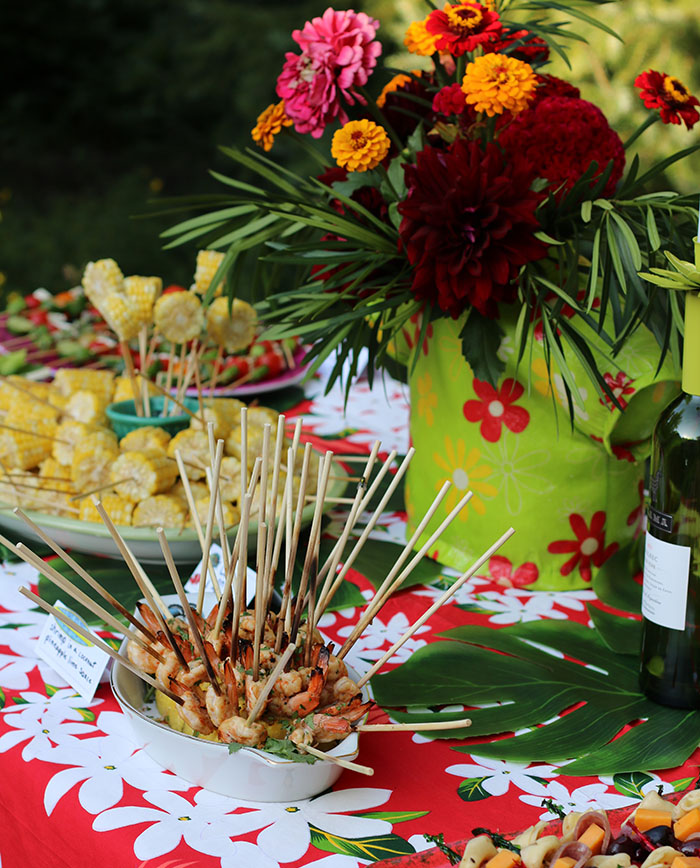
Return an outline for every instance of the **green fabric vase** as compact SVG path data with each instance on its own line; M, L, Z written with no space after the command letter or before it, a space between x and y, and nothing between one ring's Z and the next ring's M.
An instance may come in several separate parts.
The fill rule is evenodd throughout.
M442 318L431 323L411 380L411 440L417 451L407 475L405 499L411 534L443 484L449 478L454 484L421 539L422 543L469 488L474 492L471 500L429 553L453 568L465 570L511 525L517 532L479 572L517 585L558 590L585 587L611 554L640 534L643 514L644 465L654 424L664 406L679 392L678 374L668 358L657 374L658 346L649 332L638 329L617 357L618 366L601 369L625 412L599 396L574 357L567 358L583 401L575 403L574 428L570 424L562 376L554 365L550 383L541 341L536 330L516 371L513 322L501 322L507 334L498 350L507 367L496 388L477 380L462 355L459 334L462 322Z

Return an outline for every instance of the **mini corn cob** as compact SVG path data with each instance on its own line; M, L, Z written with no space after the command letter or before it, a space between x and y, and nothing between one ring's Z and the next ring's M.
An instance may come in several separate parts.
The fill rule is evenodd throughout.
M89 391L100 395L109 403L112 399L114 388L114 375L113 371L84 369L62 368L57 371L52 384L53 388L63 395L69 397L78 391Z
M8 412L20 401L40 407L44 407L47 412L51 410L39 401L33 401L31 395L35 395L45 401L50 399L50 389L49 384L28 380L20 376L9 376L6 382L0 383L0 411ZM23 390L32 394L24 394Z
M137 504L133 513L133 525L139 527L157 527L183 529L187 516L186 507L180 499L170 494L159 494L146 498Z
M219 482L222 501L231 501L237 505L240 498L241 490L241 463L238 458L230 456L222 457Z
M133 390L131 378L127 376L119 376L115 381L115 386L113 398L114 402L133 400ZM149 380L147 383L149 397L153 397L160 394ZM137 373L136 377L139 394L143 394L143 381L141 375Z
M75 503L70 500L71 494L58 494L51 492L38 490L32 499L31 504L27 504L27 508L32 508L47 514L60 516L77 517Z
M128 526L132 524L133 503L113 493L100 493L99 498L106 512L116 525ZM103 524L103 520L94 505L90 497L86 497L79 500L80 508L79 516L80 520Z
M165 452L172 436L162 428L151 426L145 426L145 427L134 429L119 441L119 447L121 451L137 451L152 450Z
M240 520L240 511L231 504L222 503L223 513L223 517L225 528L228 529L238 524ZM208 518L210 500L209 495L196 500L195 505L200 522L205 528ZM218 509L214 512L214 520L216 524ZM216 527L218 530L218 523Z
M69 399L65 409L66 416L90 426L106 424L106 408L111 402L101 394L89 391L76 391Z
M200 250L197 254L194 281L192 288L198 294L203 295L206 293L216 272L224 258L224 254L220 252L212 250ZM222 283L218 284L215 294L219 295L222 290Z
M200 498L208 496L209 492L208 486L205 483L192 480L188 483L195 501ZM177 483L166 493L172 496L176 497L188 507L187 498L182 481L178 479Z
M52 455L59 464L69 467L72 465L74 450L78 444L86 442L89 438L92 442L105 443L112 443L116 449L117 444L116 435L106 428L98 431L90 428L78 421L70 419L65 419L57 426L55 434L56 438L52 446Z
M210 458L208 436L205 432L185 428L173 437L168 445L167 453L171 458L175 458L175 451L179 450L185 465L186 473L189 479L197 480L205 476L206 468L210 466Z
M43 460L51 455L56 426L51 420L40 420L36 419L31 422L32 431L39 435L49 435L47 436L35 436L31 433L15 431L4 429L0 430L0 461L8 467L26 470L37 467Z
M263 455L264 431L262 426L248 424L247 431L247 464L249 469L253 468L256 457ZM225 440L225 453L241 460L242 429L239 427L232 430ZM269 437L268 459L271 463L274 458L275 436L274 429ZM291 444L286 437L283 442L282 454L284 455Z
M22 489L20 489L13 484L13 480L4 474L0 474L0 502L13 507L21 506L22 497L21 493Z
M123 285L123 275L117 263L112 259L104 259L88 263L83 274L82 283L86 296L100 310L100 300L113 293L122 291Z
M128 300L124 295L112 294L107 296L96 306L109 327L116 335L120 341L129 341L137 336L142 324L131 309Z
M120 496L137 503L153 495L165 492L173 486L178 473L176 463L161 452L153 450L139 452L135 451L124 452L114 461L111 471L111 480L115 485L115 489Z
M279 413L272 409L267 407L258 406L249 408L247 414L248 425L256 425L262 427L268 423L273 426L272 433L275 434Z
M235 298L229 308L229 300L223 296L215 299L207 309L206 318L207 333L214 343L222 347L229 353L242 352L254 341L257 325L257 315L254 308L249 304L241 299Z
M116 437L110 439L96 432L91 432L89 437L77 443L73 452L71 467L71 474L76 490L80 492L85 492L109 483L111 479L111 469L118 455L118 449L116 443Z
M185 343L199 336L202 330L204 319L204 315L200 299L194 293L185 291L169 293L160 297L154 306L154 321L156 329L168 341L175 344Z
M140 326L151 324L153 317L153 306L162 293L162 278L152 276L146 277L134 275L124 278L124 288L128 304L134 318L138 321Z
M45 404L33 400L29 396L25 396L20 393L15 392L17 399L11 406L5 415L4 422L9 425L17 427L28 427L29 420L49 420L56 423L61 411L57 408L53 409Z
M190 418L190 429L196 431L203 431L208 432L208 424L213 422L213 431L215 439L225 438L231 430L225 415L214 402L208 406L204 406L200 414L195 418ZM203 425L201 416L205 417Z
M214 399L204 399L205 406L214 405L224 419L227 427L227 435L234 428L240 426L240 410L247 405L243 402L234 398L218 398Z
M47 487L60 490L71 494L75 493L74 485L71 478L70 469L60 464L52 457L48 457L42 461L39 470L39 481L44 480Z

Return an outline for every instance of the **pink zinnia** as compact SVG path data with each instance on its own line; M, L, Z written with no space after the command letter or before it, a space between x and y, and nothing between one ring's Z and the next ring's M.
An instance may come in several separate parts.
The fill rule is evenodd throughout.
M292 35L302 50L301 54L287 53L285 64L277 82L277 93L285 102L285 109L299 133L308 133L317 138L321 136L327 124L337 119L343 124L349 119L343 107L343 101L351 106L357 101L364 105L365 100L353 89L366 83L382 49L375 37L379 22L364 13L356 13L352 10L336 11L329 7L322 16L307 22L302 30L295 30Z

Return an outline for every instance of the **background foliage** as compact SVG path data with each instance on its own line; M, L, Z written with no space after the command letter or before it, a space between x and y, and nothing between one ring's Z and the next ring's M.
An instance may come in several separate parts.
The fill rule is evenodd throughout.
M246 147L257 113L275 98L274 83L286 50L292 50L291 30L328 6L326 0L274 0L260 5L232 0L62 0L59 14L50 0L35 0L27 4L5 4L0 29L0 52L11 75L0 127L0 282L5 290L27 291L41 285L58 290L74 284L86 260L114 256L126 272L159 273L168 281L190 283L195 250L188 247L162 252L158 233L174 221L168 215L145 221L131 219L149 210L148 199L219 190L206 171L225 165L216 150L219 144ZM653 66L678 76L697 94L700 90L700 58L694 50L700 38L695 0L621 0L600 8L605 22L627 37L625 45L596 32L591 49L574 44L571 61L584 96L600 105L624 138L644 116L632 83L638 71ZM407 22L427 14L424 0L363 0L333 3L336 8L363 9L381 20L380 37L394 65L414 68L417 59L399 51ZM656 125L640 140L644 158L658 157L692 144L699 132ZM697 190L700 156L673 170L672 187L687 192ZM286 154L283 137L276 146L275 156L303 172L297 149ZM551 70L570 77L559 61Z

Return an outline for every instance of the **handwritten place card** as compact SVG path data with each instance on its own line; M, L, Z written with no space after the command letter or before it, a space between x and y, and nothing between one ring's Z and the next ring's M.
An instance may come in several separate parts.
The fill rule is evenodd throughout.
M93 698L110 656L51 615L47 619L37 643L36 654L69 683L80 695L83 700L90 702ZM55 607L68 617L85 629L91 630L83 619L60 601L56 601Z

